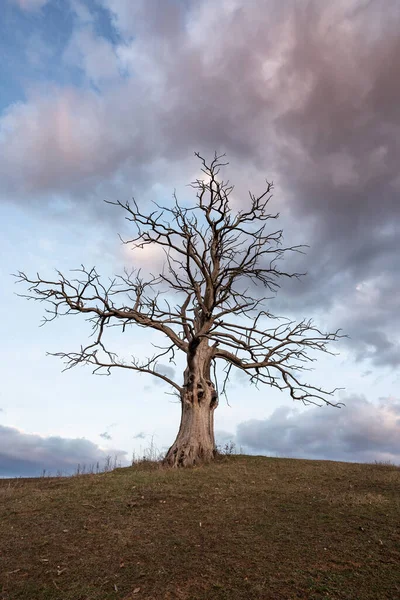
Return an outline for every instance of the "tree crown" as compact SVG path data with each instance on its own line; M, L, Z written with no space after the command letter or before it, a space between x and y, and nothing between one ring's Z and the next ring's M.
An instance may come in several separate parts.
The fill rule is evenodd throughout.
M280 215L267 212L274 185L267 181L264 191L258 197L250 192L249 208L233 212L229 198L234 186L219 179L220 169L228 164L223 161L224 155L216 155L209 164L197 153L202 165L203 179L197 179L189 185L196 190L196 203L190 207L180 206L175 193L173 206L165 206L155 203L153 212L144 211L133 198L133 203L107 202L123 209L127 220L134 225L134 236L122 241L136 249L155 244L164 249L165 257L164 267L160 273L146 276L139 270L127 271L106 283L102 282L95 268L87 269L82 265L77 271L78 276L71 279L57 271L57 280L30 278L23 272L17 273L18 280L28 284L27 298L45 302L47 306L44 323L61 316L79 313L85 314L92 325L94 340L77 352L59 352L55 354L65 360L67 369L83 363L93 365L96 373L110 373L112 368L119 367L150 374L165 381L181 395L183 387L160 369L160 359L167 357L173 362L176 350L192 356L199 345L206 346L209 363L223 361L226 366L222 392L226 394L226 385L231 369L236 368L247 374L251 383L264 383L289 392L292 398L307 403L335 404L330 398L336 390L328 391L303 382L300 375L314 359L309 353L315 350L330 353L328 343L343 337L338 329L335 333L323 333L309 319L296 322L273 315L264 304L278 290L280 278L298 278L301 274L281 271L277 263L287 252L301 252L304 246L284 247L282 230L269 227ZM135 358L128 362L109 350L106 343L106 332L111 327L120 326L124 332L128 325L154 329L165 336L167 344L146 360Z

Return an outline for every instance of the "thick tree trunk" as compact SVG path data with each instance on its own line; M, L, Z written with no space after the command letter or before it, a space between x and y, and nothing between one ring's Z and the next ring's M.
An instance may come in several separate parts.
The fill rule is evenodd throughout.
M182 410L180 427L176 439L170 448L164 460L165 465L173 467L187 467L211 461L216 453L214 433L214 411L218 404L217 394L214 386L210 378L210 370L208 348L205 344L203 348L197 348L194 354L188 358L188 366L184 375L185 381L181 401Z
M214 433L214 412L216 405L216 398L212 399L211 394L206 394L207 398L202 398L200 402L193 402L191 391L186 391L182 400L182 408L180 428L177 437L175 441L169 450L164 460L164 464L173 467L185 467L211 461L214 457L216 452Z

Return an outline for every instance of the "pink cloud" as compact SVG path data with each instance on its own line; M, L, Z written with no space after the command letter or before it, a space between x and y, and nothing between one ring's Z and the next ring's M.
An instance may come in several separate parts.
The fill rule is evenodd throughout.
M10 0L13 2L22 10L27 11L33 11L38 10L44 6L50 0Z
M74 184L100 174L106 177L119 162L119 154L126 140L126 134L121 138L117 119L110 118L107 103L93 92L79 92L73 89L60 89L52 87L38 93L33 93L29 102L12 105L0 122L0 144L5 150L0 168L3 184L14 194L32 194L54 190L73 189Z

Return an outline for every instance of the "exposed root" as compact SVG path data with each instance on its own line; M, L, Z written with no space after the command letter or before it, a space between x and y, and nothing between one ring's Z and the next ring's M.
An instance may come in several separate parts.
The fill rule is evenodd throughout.
M216 448L206 449L202 446L190 444L178 445L175 443L168 452L163 462L163 465L174 468L191 467L201 464L205 464L211 462L216 456Z

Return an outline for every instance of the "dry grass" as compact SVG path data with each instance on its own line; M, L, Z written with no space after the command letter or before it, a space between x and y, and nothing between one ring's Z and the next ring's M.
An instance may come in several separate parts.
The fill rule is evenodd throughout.
M106 473L68 478L50 478L27 480L0 480L0 600L151 600L223 600L250 599L375 600L400 598L400 471L397 467L237 456L228 456L209 466L183 471L166 470L150 462Z

